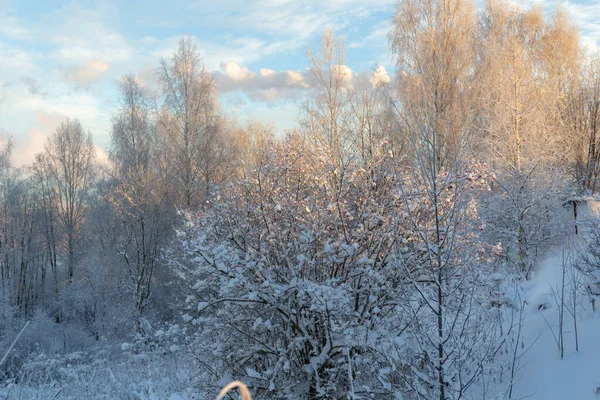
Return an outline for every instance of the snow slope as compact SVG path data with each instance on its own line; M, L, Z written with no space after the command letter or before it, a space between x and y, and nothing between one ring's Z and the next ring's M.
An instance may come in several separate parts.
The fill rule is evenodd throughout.
M578 303L577 323L579 342L579 352L575 348L575 333L573 317L566 309L564 315L564 359L561 361L557 343L559 320L559 308L553 292L560 293L562 277L562 246L551 250L544 261L540 265L533 279L522 285L527 303L523 331L524 348L529 349L522 357L518 380L514 388L512 399L559 400L587 400L600 399L595 393L596 388L600 387L600 307L600 300L596 300L596 313L592 309L590 296L583 293L578 294ZM574 239L576 249L575 254L582 249L583 239L579 237ZM569 287L564 298L568 298ZM570 279L567 273L566 281Z

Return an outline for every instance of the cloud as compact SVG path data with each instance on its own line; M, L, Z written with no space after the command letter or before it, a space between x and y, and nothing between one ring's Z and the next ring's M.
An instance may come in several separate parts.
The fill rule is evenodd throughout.
M48 94L40 85L37 80L28 76L22 76L21 78L21 82L26 86L29 93L33 95L39 95L37 94L44 96Z
M134 54L134 50L120 33L114 25L115 14L117 10L107 2L98 2L92 7L85 7L76 2L72 2L67 5L53 10L44 16L36 41L46 42L54 47L52 53L57 62L67 62L73 64L80 64L91 59L101 59L108 63L129 61Z
M96 59L80 65L70 67L65 74L65 78L69 81L73 82L78 88L87 88L92 83L100 79L105 74L109 67L108 63L102 60Z
M348 66L344 65L338 65L333 69L335 78L343 82L347 82L351 81L354 76L353 72Z
M216 83L218 91L222 93L239 91L244 92L249 95L250 99L263 102L272 102L276 100L285 100L301 97L310 86L309 80L310 76L308 71L287 70L278 72L274 70L266 68L260 68L258 74L249 70L248 68L233 61L229 61L221 65L221 70L213 72L213 77Z
M108 155L106 151L97 145L94 145L95 161L99 164L105 166L111 165L110 164L110 163Z
M221 64L221 69L225 71L226 75L232 80L236 82L250 80L254 78L255 74L250 71L244 66L242 66L232 61Z
M242 92L248 95L250 99L254 101L271 103L280 100L295 100L303 97L314 85L314 78L311 70L291 70L277 71L267 68L260 68L257 74L246 67L235 62L230 61L221 65L221 70L212 72L219 93ZM357 74L347 65L340 65L333 69L334 76L343 83L343 87L348 89L353 88L357 83L365 81L368 85L371 75ZM384 83L389 82L389 76L384 68L380 67L377 71L379 79ZM324 81L328 81L328 72L324 70L323 75Z
M189 36L195 44L205 66L209 70L220 70L228 61L233 61L239 65L245 64L259 60L261 58L283 50L285 46L285 42L275 40L271 41L248 37L242 37L232 38L229 34L222 38L216 35L212 40L206 40L200 37ZM144 39L146 43L145 50L148 54L150 60L155 63L160 59L171 59L181 37L182 36L178 35L162 39L149 41L148 39Z
M251 71L246 67L238 64L236 62L230 61L223 64L221 70L213 72L213 76L220 92L225 92L239 90L261 90L286 88L301 89L306 89L310 86L307 80L309 75L307 71L286 70L277 72L271 69L265 68L261 68L258 74Z
M368 2L361 0L306 0L302 1L280 0L253 0L241 2L223 0L213 7L206 7L205 2L199 3L196 12L204 12L210 15L215 19L215 23L230 28L239 29L252 34L271 35L278 41L285 42L285 46L282 50L293 50L305 45L308 40L319 35L326 27L330 26L336 30L340 30L372 15L379 12L392 11L395 0L372 0Z
M48 136L48 134L35 126L27 131L27 135L26 138L20 138L16 141L15 150L13 153L12 160L15 166L19 167L30 164L35 160L35 156L42 151L45 142Z
M600 20L597 18L600 13L600 3L593 1L589 3L580 3L576 4L572 2L567 2L562 5L566 10L568 14L575 22L579 28L581 33L581 43L588 48L589 51L597 51L600 40Z
M273 76L276 74L276 71L266 68L262 68L259 70L259 74L264 77L268 77Z
M301 89L305 89L310 86L307 82L307 74L299 71L293 71L289 70L282 73L284 77L286 86L293 88ZM268 78L274 78L271 80L276 80L278 74L276 74Z
M16 77L26 72L28 73L35 69L36 65L34 61L34 55L30 52L25 51L21 49L7 46L0 42L0 75L3 79L7 79L7 77L12 76Z
M371 77L370 82L373 88L376 88L382 86L391 82L391 78L384 67L382 66L378 66L373 73Z
M51 113L40 111L33 113L34 123L27 131L25 137L17 137L15 141L15 150L13 153L13 161L16 166L22 166L30 164L34 161L36 155L41 152L46 141L49 135L54 132L56 128L66 117L58 113Z
M153 91L160 89L161 83L159 77L157 73L156 68L153 64L141 70L136 74L136 78L140 81L143 86L148 88Z
M28 30L22 26L22 22L18 19L14 17L3 14L0 10L0 33L10 38L20 40L25 40L29 38L30 34ZM1 1L0 6L1 8Z

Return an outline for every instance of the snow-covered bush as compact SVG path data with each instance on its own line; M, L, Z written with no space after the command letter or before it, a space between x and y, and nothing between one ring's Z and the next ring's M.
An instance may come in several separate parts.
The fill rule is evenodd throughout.
M586 229L587 235L585 243L585 250L581 252L575 265L585 278L585 288L588 294L595 297L600 295L600 219L596 218L588 221L586 225Z
M328 162L327 152L311 151L295 143L274 147L254 172L239 183L222 189L219 205L201 214L186 214L185 227L178 233L179 248L172 249L174 266L190 285L184 316L203 388L212 394L232 379L244 380L258 398L318 399L363 398L384 399L430 397L436 396L441 369L447 372L441 384L448 387L449 396L459 395L476 381L498 349L500 336L495 309L491 298L488 277L494 271L495 250L480 243L477 234L480 224L474 197L485 185L488 175L471 170L440 174L435 198L431 198L430 186L409 171L401 173L390 158L381 158L374 174L360 167L333 165ZM440 231L436 232L433 217L437 212ZM444 342L445 350L431 344ZM377 174L377 185L373 185L372 176ZM182 249L187 256L176 258Z
M550 246L557 243L567 233L571 226L565 218L566 214L563 209L563 204L570 188L560 169L546 168L543 172L539 172L535 169L526 174L505 174L499 177L494 183L492 191L482 198L480 205L480 212L485 225L483 236L490 243L502 243L508 263L513 269L530 275L535 264Z
M156 331L150 343L124 343L117 345L107 340L94 341L82 351L62 353L49 353L44 350L44 344L38 345L35 349L21 354L18 367L10 376L0 376L0 397L8 399L44 399L49 398L72 399L136 399L140 400L163 399L204 399L195 388L195 379L190 373L191 361L177 344L181 331L176 325L168 329ZM40 321L33 321L31 328L39 328ZM37 316L34 320L43 320Z
M402 271L395 268L389 255L394 244L394 224L388 211L392 204L385 192L390 188L380 184L375 192L362 175L364 170L345 171L347 177L344 184L334 189L329 184L327 173L316 175L313 170L327 171L328 165L319 163L323 159L303 153L306 149L286 145L275 149L253 174L238 185L224 189L221 194L222 203L204 215L187 215L187 224L180 237L188 258L181 272L194 283L187 301L187 323L197 327L191 347L197 354L197 360L203 367L200 381L222 384L227 383L231 377L242 378L252 386L253 393L258 397L313 398L320 397L337 398L346 393L367 391L365 385L376 381L380 374L375 365L378 355L370 350L376 342L390 340L394 318L387 318L397 305L394 298Z

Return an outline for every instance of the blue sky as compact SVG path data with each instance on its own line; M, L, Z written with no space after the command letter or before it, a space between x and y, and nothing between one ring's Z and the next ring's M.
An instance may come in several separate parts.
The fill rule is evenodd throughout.
M169 57L182 34L195 38L207 68L214 73L225 107L240 117L273 121L280 131L293 126L306 85L301 76L307 67L306 52L308 47L317 48L320 33L330 26L345 40L347 51L347 66L356 73L373 70L380 65L393 73L393 61L387 50L387 34L395 0L214 0L182 1L133 0L81 1L0 0L0 128L14 136L16 144L14 157L17 164L28 163L40 150L46 137L66 117L79 118L92 133L99 148L106 148L109 141L110 117L118 99L117 84L119 77L127 73L134 73L151 88L157 88L155 69L161 57ZM600 2L589 0L561 1L582 29L583 42L589 46L600 42ZM551 11L557 0L534 1ZM268 89L259 82L268 75L270 82Z

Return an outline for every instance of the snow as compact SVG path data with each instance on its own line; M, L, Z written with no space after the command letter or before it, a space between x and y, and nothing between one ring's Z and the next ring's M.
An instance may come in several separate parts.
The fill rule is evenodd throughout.
M575 336L572 316L566 312L564 318L565 324L564 335L565 351L563 360L561 360L554 334L558 336L558 307L551 287L560 288L562 276L562 248L554 248L548 254L531 281L524 283L523 288L528 306L523 328L524 344L525 349L530 347L523 357L513 395L513 399L528 398L538 400L555 400L570 399L585 400L599 399L594 391L600 386L600 341L598 337L600 330L600 312L593 313L588 297L582 294L579 301L580 313L577 321L579 337L579 353L575 349ZM549 305L551 307L538 309L541 304Z

